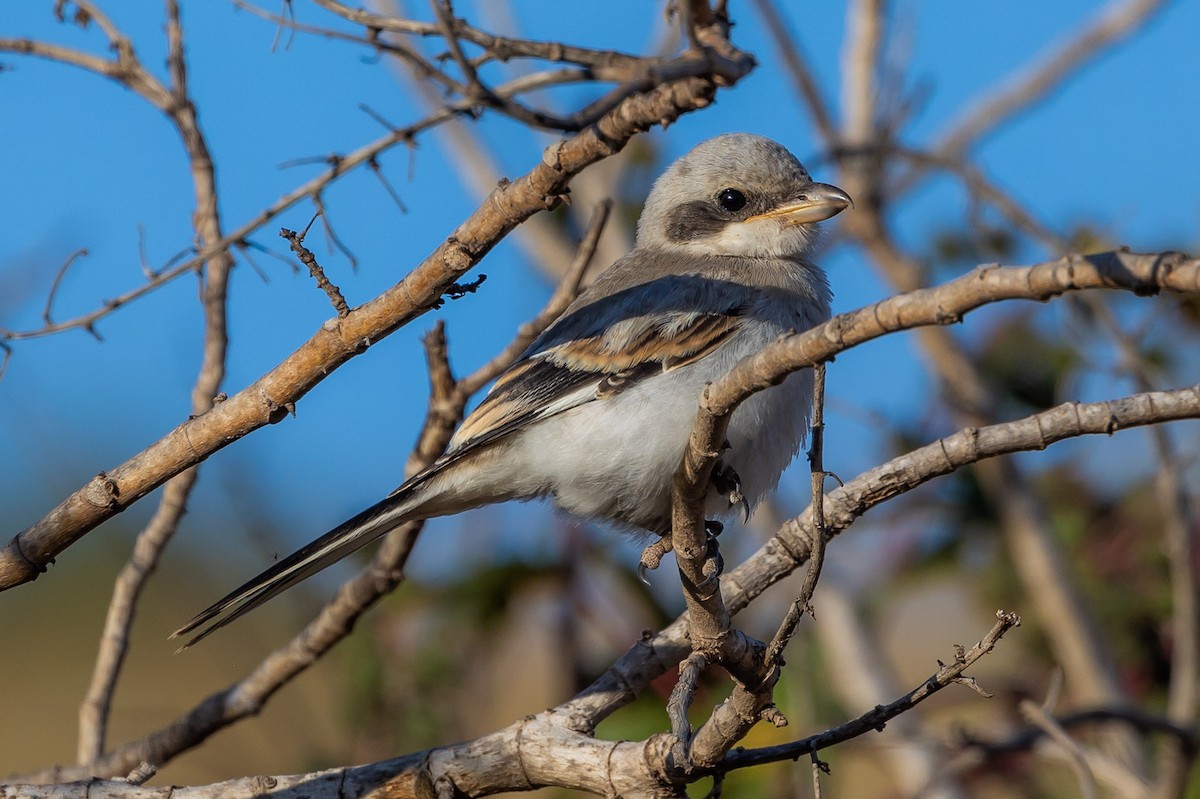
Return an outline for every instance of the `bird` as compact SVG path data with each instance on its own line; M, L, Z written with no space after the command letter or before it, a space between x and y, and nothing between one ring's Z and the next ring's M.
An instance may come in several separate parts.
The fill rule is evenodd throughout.
M662 536L670 535L672 477L682 459L704 387L783 334L809 329L830 318L831 289L825 272L806 258L820 239L817 224L853 205L850 195L833 185L815 182L799 160L775 140L747 133L728 133L702 142L670 165L654 183L640 215L633 249L606 269L502 374L453 435L446 453L383 499L254 577L191 619L171 637L193 634L183 650L282 592L406 522L453 514L491 503L546 497L577 518L609 521L620 529ZM705 518L723 517L739 504L751 505L772 489L807 437L811 409L812 371L804 370L742 402L729 420L727 441L705 499Z

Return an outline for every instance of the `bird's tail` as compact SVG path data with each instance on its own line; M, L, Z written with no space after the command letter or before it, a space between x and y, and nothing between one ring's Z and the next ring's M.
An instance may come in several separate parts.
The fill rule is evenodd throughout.
M414 508L421 503L415 502L410 489L424 475L420 475L385 499L343 523L261 573L198 614L169 637L174 638L201 630L180 647L179 652L195 644L217 630L266 602L275 596L350 554L412 518L424 518Z

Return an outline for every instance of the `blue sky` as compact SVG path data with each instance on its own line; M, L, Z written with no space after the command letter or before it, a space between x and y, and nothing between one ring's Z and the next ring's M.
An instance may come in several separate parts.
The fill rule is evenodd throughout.
M72 67L0 53L0 288L0 327L36 328L53 275L70 252L85 246L90 253L70 271L55 304L57 319L85 310L141 282L137 229L144 228L147 259L157 266L190 243L191 189L182 152L173 130L140 99L121 87ZM197 550L218 533L232 543L252 521L270 520L285 545L302 543L395 487L422 415L426 392L419 337L438 317L447 320L454 364L463 373L482 361L545 301L550 289L523 262L518 247L505 241L479 267L490 277L483 290L419 320L346 365L300 402L296 418L248 436L207 462L182 535ZM1060 229L1086 220L1136 250L1196 246L1200 201L1200 71L1194 55L1200 4L1176 2L1041 103L982 143L979 159L995 181ZM100 322L103 344L79 330L19 343L0 385L0 489L7 535L29 524L96 472L117 465L184 419L201 343L195 281L186 277ZM383 132L357 105L365 103L400 125L421 113L390 70L364 49L301 34L273 53L274 27L219 0L184 3L192 88L217 163L223 218L230 229L319 170L318 164L279 168L293 159L350 151ZM918 145L1095 13L1096 2L898 3L893 23L901 34L893 56L908 63L904 88L922 97L902 138ZM357 273L315 233L309 244L353 305L372 298L421 260L477 204L428 134L413 154L392 150L381 163L409 209L402 215L369 172L350 175L325 197L336 228L361 261ZM742 129L778 138L805 160L820 149L760 24L746 3L733 3L736 41L759 56L760 68L711 107L652 135L668 158L717 133ZM307 279L267 256L256 257L271 279L265 283L243 263L231 286L232 345L226 391L233 394L273 366L332 314L325 298ZM914 413L927 402L925 373L904 336L839 357L830 374L833 414L827 463L847 477L872 464L874 430L859 420L863 412ZM661 3L575 4L517 3L522 33L641 52L655 42L662 25ZM829 95L835 98L845 20L843 3L788 4L789 18ZM935 181L913 195L896 220L907 244L962 220L962 195L947 181ZM100 36L53 22L50 3L22 2L0 10L0 36L30 36L96 51ZM528 546L546 513L507 509L437 524L451 543L470 526L506 545ZM165 55L158 4L126 1L103 4L132 38L143 61L159 72ZM826 259L840 311L878 300L889 292L854 254L841 250ZM510 177L526 171L549 140L501 119L480 123ZM93 534L119 550L153 506L150 499ZM278 226L304 227L312 207L301 203L252 238L279 251ZM440 569L450 550L426 543L415 568ZM301 0L296 7L300 21L336 25L327 14ZM799 488L808 478L793 469L784 483ZM465 2L458 13L479 19Z

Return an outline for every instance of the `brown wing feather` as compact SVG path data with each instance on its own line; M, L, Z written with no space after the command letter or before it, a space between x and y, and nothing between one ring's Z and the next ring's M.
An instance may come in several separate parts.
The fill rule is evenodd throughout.
M480 405L467 418L456 433L451 458L461 450L488 443L522 425L561 412L584 402L614 395L652 375L688 364L719 347L738 327L745 309L739 305L722 313L698 314L684 326L671 328L649 326L615 345L612 337L602 334L569 340L538 353L515 365L500 378Z

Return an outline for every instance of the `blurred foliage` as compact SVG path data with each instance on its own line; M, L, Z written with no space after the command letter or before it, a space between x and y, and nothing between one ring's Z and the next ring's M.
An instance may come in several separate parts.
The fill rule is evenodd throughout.
M1024 415L1051 407L1064 399L1060 389L1081 360L1080 354L1065 342L1053 339L1038 329L1030 311L1022 310L1004 318L988 332L976 351L974 360L987 381L995 402L1006 418Z
M951 273L957 274L975 267L981 263L1010 260L1018 241L1010 229L983 223L968 229L941 229L932 234L927 259L933 266L935 273L944 275Z

